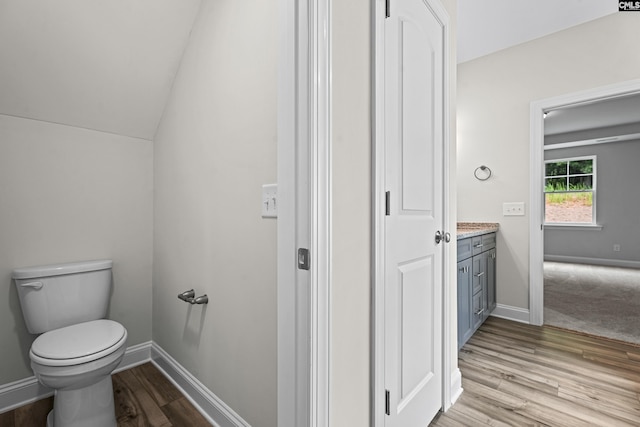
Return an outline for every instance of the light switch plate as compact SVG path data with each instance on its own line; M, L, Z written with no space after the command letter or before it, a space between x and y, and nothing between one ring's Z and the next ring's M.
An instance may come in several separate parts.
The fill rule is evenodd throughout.
M524 202L504 202L503 205L503 216L525 216L525 206Z
M262 187L262 218L277 218L277 184L264 184Z

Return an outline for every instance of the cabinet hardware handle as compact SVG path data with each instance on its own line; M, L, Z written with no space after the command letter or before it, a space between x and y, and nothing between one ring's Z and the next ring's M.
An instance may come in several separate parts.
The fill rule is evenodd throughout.
M486 272L481 272L477 274L476 273L475 277L480 277L484 275L485 273Z
M475 311L475 315L480 315L484 312L484 308L480 310L476 312Z
M479 248L483 247L483 243L478 243L473 246L475 248Z

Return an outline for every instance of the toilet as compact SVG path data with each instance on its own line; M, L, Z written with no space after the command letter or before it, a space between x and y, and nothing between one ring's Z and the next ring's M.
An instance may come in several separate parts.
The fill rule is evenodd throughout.
M40 383L55 390L54 407L47 417L47 427L116 427L111 374L123 359L126 348L127 330L119 323L106 318L112 283L112 260L91 261L14 269L13 275L27 329L31 334L40 334L32 344L29 355L33 372Z

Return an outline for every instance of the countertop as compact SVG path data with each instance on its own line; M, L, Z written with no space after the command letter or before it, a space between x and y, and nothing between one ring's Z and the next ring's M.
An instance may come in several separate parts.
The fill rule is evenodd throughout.
M456 232L458 240L498 231L499 227L499 223L477 222L458 222Z

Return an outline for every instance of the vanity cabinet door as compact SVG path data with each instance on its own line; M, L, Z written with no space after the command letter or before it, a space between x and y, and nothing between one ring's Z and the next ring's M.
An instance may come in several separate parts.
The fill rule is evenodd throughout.
M473 306L472 296L472 259L468 258L457 263L457 292L458 324L458 350L470 338L474 331L473 326L472 310Z
M457 283L458 295L458 348L460 349L496 307L496 233L489 234L462 239L458 243Z
M471 238L462 239L457 241L457 261L461 261L471 257L473 255L472 240Z

